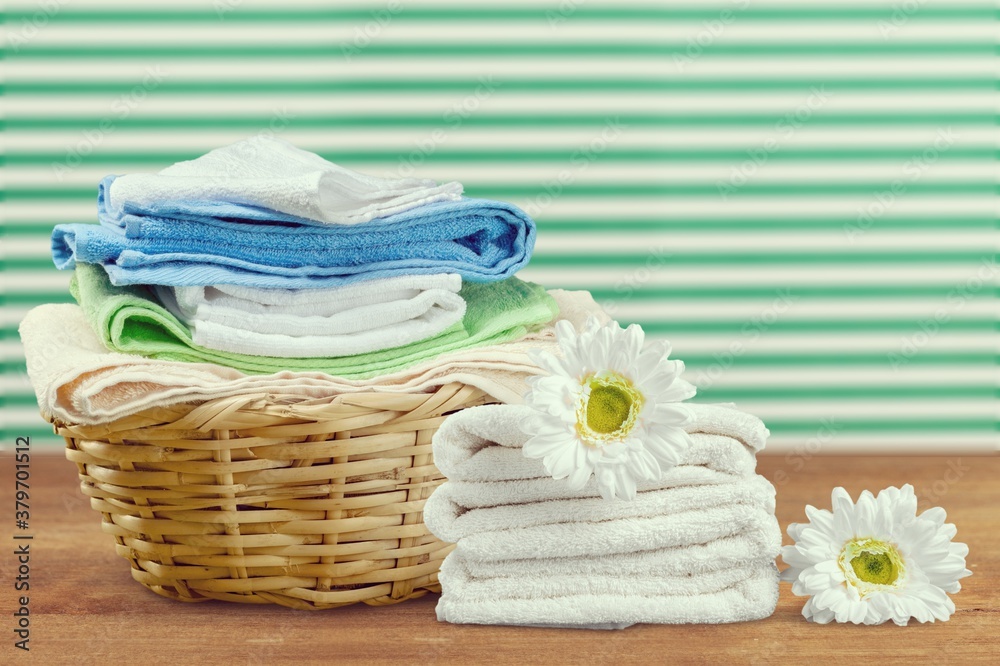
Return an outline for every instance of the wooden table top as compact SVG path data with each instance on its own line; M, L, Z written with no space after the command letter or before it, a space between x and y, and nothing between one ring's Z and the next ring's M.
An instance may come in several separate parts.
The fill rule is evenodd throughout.
M616 632L447 625L435 620L436 595L388 607L358 606L315 612L217 602L181 603L160 597L132 580L126 561L115 554L111 537L100 531L100 518L78 490L75 466L59 455L35 455L31 462L31 652L14 649L12 613L17 600L11 583L16 565L10 547L0 559L4 643L0 648L0 663L75 664L197 664L362 663L366 664L495 663L799 663L835 656L849 663L935 662L952 663L1000 663L997 641L1000 623L1000 457L814 457L810 459L761 456L758 469L778 487L777 516L784 530L789 522L803 522L805 503L828 509L832 487L843 484L855 498L859 491L912 482L925 507L942 505L971 551L967 565L975 574L963 580L963 591L953 598L958 610L949 622L899 628L891 623L875 627L809 624L799 615L803 602L783 582L779 606L771 619L732 625L669 626L643 625ZM13 464L8 452L2 459L4 506L13 506ZM13 534L13 508L7 508Z

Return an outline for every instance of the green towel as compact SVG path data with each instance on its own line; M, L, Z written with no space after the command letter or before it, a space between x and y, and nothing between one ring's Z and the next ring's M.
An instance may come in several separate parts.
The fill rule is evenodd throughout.
M158 302L150 290L143 286L113 286L101 265L79 263L71 282L71 293L84 311L92 327L110 350L166 360L214 363L235 368L249 374L268 374L284 370L321 372L345 378L364 379L396 372L441 354L520 339L530 331L554 319L558 313L556 302L541 286L514 278L492 283L465 283L459 293L467 302L466 313L462 321L436 336L401 347L345 357L289 358L244 355L207 349L194 344L189 329Z

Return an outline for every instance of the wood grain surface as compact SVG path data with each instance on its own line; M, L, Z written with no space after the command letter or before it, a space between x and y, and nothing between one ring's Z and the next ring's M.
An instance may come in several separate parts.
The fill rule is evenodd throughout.
M843 484L854 497L860 490L913 483L924 507L942 505L958 528L958 539L970 545L969 567L975 574L963 581L963 590L955 599L958 610L949 623L897 626L812 625L800 616L803 599L794 597L784 583L776 614L760 622L712 626L636 626L619 632L462 626L437 623L434 613L436 595L381 609L363 606L315 612L211 602L189 604L163 599L131 580L127 562L115 554L111 537L100 532L100 519L77 488L76 467L58 455L34 455L31 464L31 491L30 653L14 649L13 616L18 594L12 587L17 565L10 545L1 558L3 618L0 664L264 664L605 663L803 663L834 658L839 663L1000 663L997 639L1000 628L1000 457L761 457L758 469L778 487L777 515L781 525L804 520L804 504L828 508L830 489ZM7 452L0 459L7 544L14 544L13 460Z

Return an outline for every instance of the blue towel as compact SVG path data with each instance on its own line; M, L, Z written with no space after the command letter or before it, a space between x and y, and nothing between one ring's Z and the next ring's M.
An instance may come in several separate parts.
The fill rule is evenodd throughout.
M247 205L212 202L163 202L146 207L128 206L115 215L105 206L105 193L115 176L102 180L98 198L99 224L57 224L52 235L53 260L58 269L73 269L77 262L102 264L114 285L153 284L176 286L235 284L259 288L293 288L332 287L356 281L407 274L457 273L470 282L490 282L506 279L528 263L535 242L535 226L530 217L514 205L497 201L467 198L431 203L391 216L353 225L331 225Z

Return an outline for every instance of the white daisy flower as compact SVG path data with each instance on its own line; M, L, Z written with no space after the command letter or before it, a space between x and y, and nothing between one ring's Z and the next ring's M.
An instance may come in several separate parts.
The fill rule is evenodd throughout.
M664 470L677 464L692 440L683 427L690 419L688 408L678 403L696 393L694 386L679 377L685 368L682 361L668 359L670 348L666 342L657 342L643 349L644 331L636 324L624 330L614 321L602 326L592 316L579 336L571 324L563 320L555 325L562 358L546 352L534 352L531 357L548 375L532 377L525 402L537 412L521 426L532 437L522 446L525 457L542 459L546 469L555 479L566 479L572 489L581 490L594 475L603 498L635 498L638 482L658 480Z
M793 581L793 594L810 597L801 612L810 621L824 624L832 621L871 624L880 624L890 619L902 627L911 617L923 622L948 619L956 609L948 593L956 593L962 588L958 580L972 573L964 566L969 547L962 543L951 542L957 531L954 525L945 523L946 513L941 507L935 507L917 515L917 500L912 486L908 484L899 489L892 487L881 490L876 498L866 489L855 504L844 488L835 488L832 493L832 512L807 506L806 513L810 523L789 525L787 533L796 543L782 548L782 558L789 568L782 572L782 579Z

